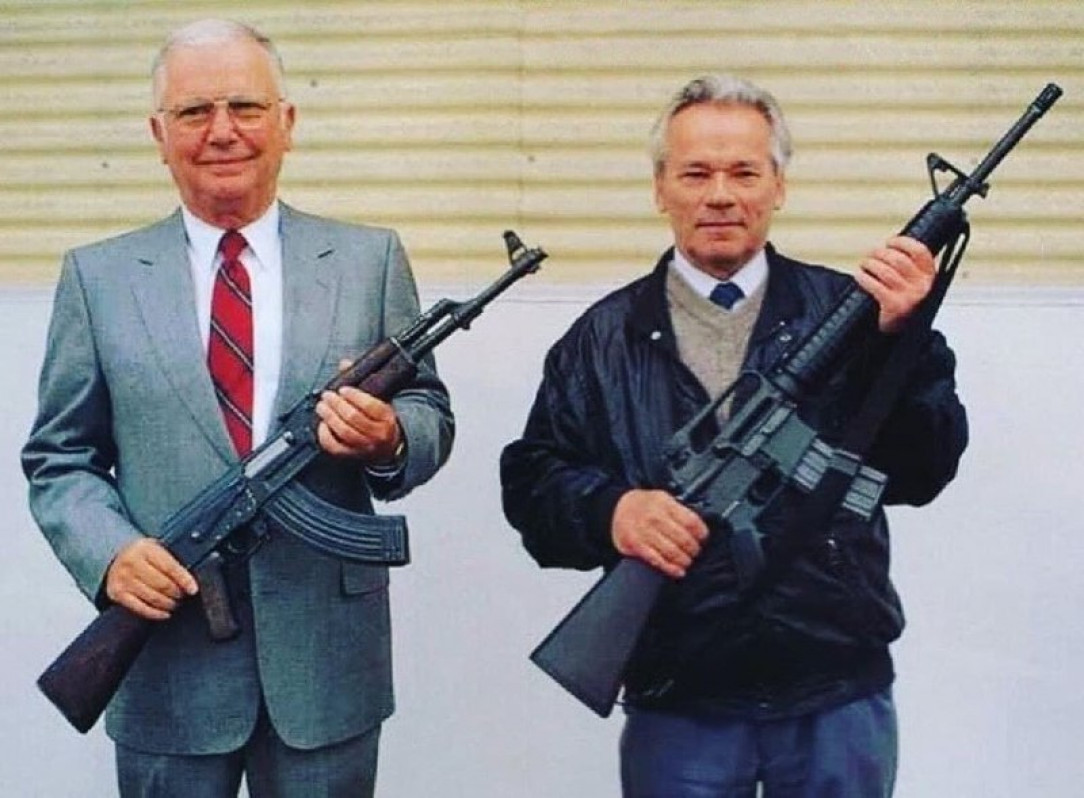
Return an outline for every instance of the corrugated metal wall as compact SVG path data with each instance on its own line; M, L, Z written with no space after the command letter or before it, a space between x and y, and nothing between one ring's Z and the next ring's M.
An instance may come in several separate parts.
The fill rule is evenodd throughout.
M975 233L964 277L975 282L1084 283L1084 5L1077 0L1012 2L526 2L250 2L232 9L210 2L0 2L0 281L51 282L63 249L153 220L175 207L175 193L147 132L150 60L167 30L198 17L233 14L268 32L281 47L300 120L281 186L282 197L306 210L399 228L422 280L480 280L504 268L500 231L510 226L553 255L539 280L604 282L642 272L668 240L668 230L652 206L644 137L658 109L678 85L702 71L734 71L772 89L788 111L796 142L787 207L778 219L773 240L793 254L847 268L874 243L900 227L929 194L923 158L931 148L969 170L1049 80L1059 83L1067 94L995 174L990 198L970 204Z

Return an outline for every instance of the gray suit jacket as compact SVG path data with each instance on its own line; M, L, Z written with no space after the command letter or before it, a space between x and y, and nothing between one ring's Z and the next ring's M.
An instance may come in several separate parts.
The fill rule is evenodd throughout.
M58 284L39 389L39 411L23 455L32 512L57 555L86 595L99 603L105 571L118 550L142 533L154 534L166 518L236 459L211 386L197 324L183 225L179 212L154 225L67 253ZM318 748L363 733L393 712L387 568L341 562L313 550L289 535L277 534L254 554L248 568L254 626L229 643L210 643L198 602L188 602L154 634L107 711L107 732L119 742L145 751L194 754L226 752L244 744L254 726L261 690L274 726L286 743L299 748ZM343 224L303 214L282 205L284 326L282 374L276 401L276 416L332 377L341 358L352 358L412 320L419 311L414 281L397 236L391 231ZM323 495L345 506L372 513L371 497L394 500L431 477L449 456L454 426L447 395L429 360L414 385L393 400L408 442L406 470L392 485L368 478L358 463L322 456L315 468Z

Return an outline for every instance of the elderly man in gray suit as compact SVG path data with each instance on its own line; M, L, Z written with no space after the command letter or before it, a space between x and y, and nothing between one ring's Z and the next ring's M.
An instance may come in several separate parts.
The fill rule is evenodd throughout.
M148 619L162 621L108 709L106 730L115 742L121 796L235 797L243 775L253 797L303 798L372 795L381 722L393 712L387 568L335 560L286 535L276 535L228 576L243 632L229 642L211 642L197 602L180 600L199 591L198 583L152 536L170 514L275 428L275 417L332 377L339 366L416 317L419 303L407 259L394 232L307 216L277 201L277 175L290 144L296 109L285 98L280 60L271 42L250 27L205 20L178 30L167 41L154 64L151 130L180 194L182 208L158 224L67 253L58 285L41 379L39 411L23 454L33 514L59 558L85 594L99 606L113 601ZM316 467L324 497L356 511L372 512L372 498L396 499L433 476L449 455L454 425L445 389L427 361L416 382L388 403L351 387L325 396L318 406L321 458ZM242 376L224 389L217 358Z

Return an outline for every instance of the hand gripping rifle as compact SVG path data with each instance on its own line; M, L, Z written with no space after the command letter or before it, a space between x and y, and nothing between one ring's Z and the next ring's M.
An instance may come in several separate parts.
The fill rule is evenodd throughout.
M875 323L877 302L855 283L844 293L836 306L796 349L764 373L748 371L672 436L665 453L671 493L703 516L716 533L725 532L740 590L747 590L787 553L786 543L766 561L758 518L789 487L807 495L799 516L804 525L817 525L815 519L827 520L838 505L868 521L877 510L887 481L884 475L862 464L856 435L848 435L841 448L829 446L796 414L799 403L833 370L842 354ZM639 559L625 557L606 573L530 655L532 661L591 710L606 718L613 709L628 663L667 577ZM975 194L986 197L988 176L1062 93L1058 86L1049 84L969 176L933 153L926 160L934 195L900 232L924 243L934 254L946 252L930 295L918 314L931 322L965 249L970 229L962 206ZM859 414L863 433L873 433L892 402L867 400ZM749 396L715 434L715 419L720 406L738 392ZM904 378L904 369L884 369L893 377L878 380L871 391L890 394ZM956 178L946 190L938 190L936 171L950 171ZM902 334L914 347L921 336Z
M316 436L318 421L314 409L322 393L353 385L386 401L413 381L422 358L458 329L466 329L489 303L518 279L536 271L547 255L542 249L527 249L511 230L504 233L511 268L470 301L441 300L400 331L371 348L321 390L312 392L285 414L279 432L212 483L164 522L158 539L184 567L196 574L213 639L230 639L239 631L228 604L221 567L226 557L248 557L273 529L284 530L323 552L348 560L401 566L409 561L405 519L401 516L379 516L348 511L319 498L295 479L321 452ZM37 681L40 688L75 728L84 733L95 724L156 625L117 604L105 609L48 668Z

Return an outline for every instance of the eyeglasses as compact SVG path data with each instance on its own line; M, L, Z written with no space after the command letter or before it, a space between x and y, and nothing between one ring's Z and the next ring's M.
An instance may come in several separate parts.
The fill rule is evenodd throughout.
M210 123L219 107L224 107L233 123L243 129L251 129L259 127L265 122L272 107L276 101L271 101L246 97L230 97L211 100L198 99L178 104L168 109L158 108L159 113L164 113L181 127L190 130L202 130ZM281 102L284 98L278 98L277 102Z

